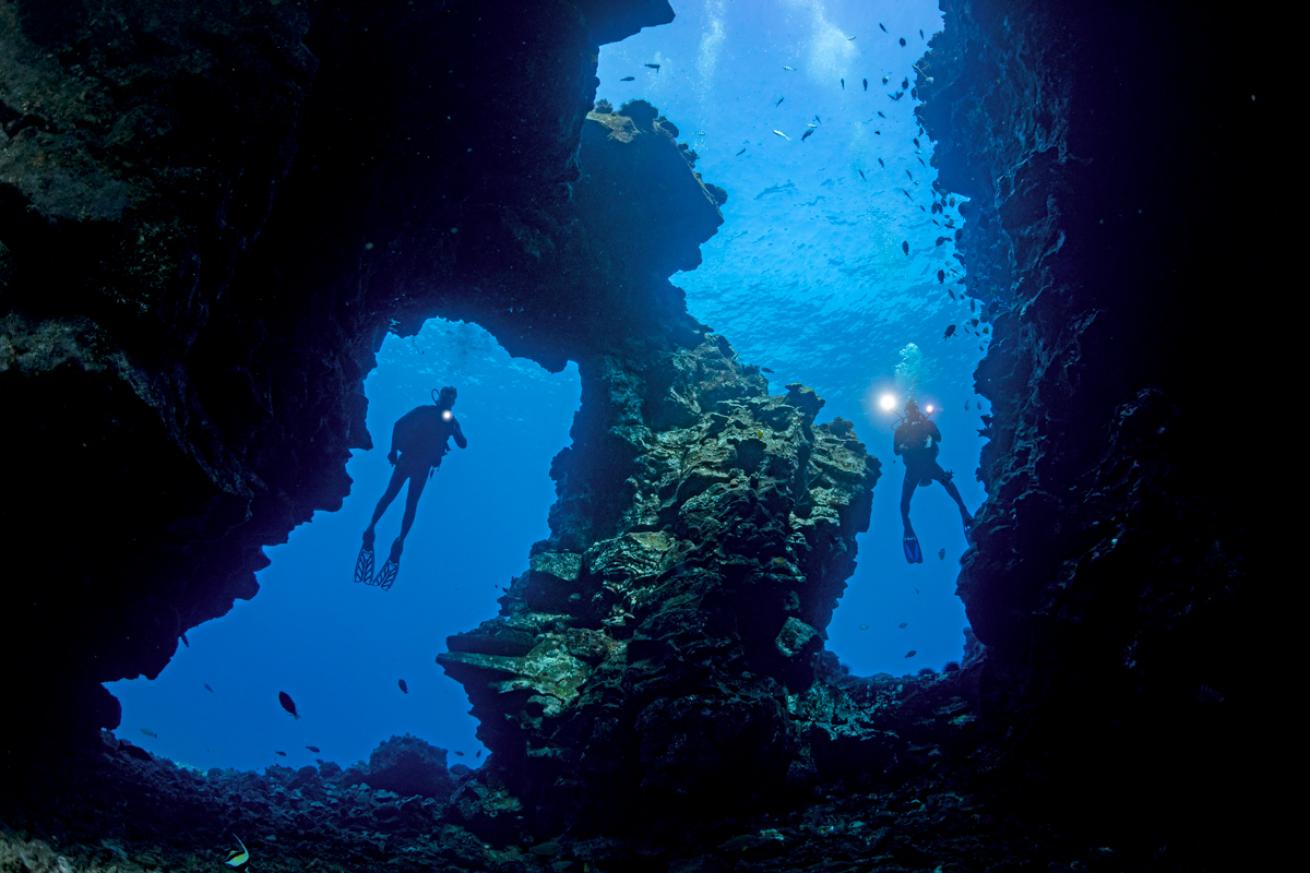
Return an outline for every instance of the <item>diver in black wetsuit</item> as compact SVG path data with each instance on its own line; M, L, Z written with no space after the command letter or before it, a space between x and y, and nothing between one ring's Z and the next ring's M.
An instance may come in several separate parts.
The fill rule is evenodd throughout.
M395 469L363 535L363 544L356 562L355 581L390 589L398 574L398 565L405 539L413 524L418 503L426 482L449 449L448 441L452 436L460 449L467 448L467 441L458 422L451 411L457 395L455 387L446 386L438 393L434 390L434 404L417 407L399 419L394 426L390 451L387 457ZM375 527L407 480L409 484L399 537L393 542L388 559L374 578L373 574Z
M952 474L944 470L936 461L942 436L935 423L922 414L914 400L908 400L906 406L905 417L894 433L894 452L903 458L906 468L900 506L904 529L903 549L909 563L923 563L922 552L909 518L910 503L915 489L920 485L928 486L933 481L939 481L958 506L967 533L973 521L957 488L951 480Z

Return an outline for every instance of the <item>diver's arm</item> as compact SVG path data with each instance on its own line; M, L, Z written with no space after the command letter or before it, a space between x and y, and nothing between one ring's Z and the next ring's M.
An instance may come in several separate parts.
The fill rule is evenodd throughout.
M930 432L935 443L939 443L943 440L939 429L935 423L930 422L931 431Z
M453 436L457 445L462 449L467 449L468 442L457 419L453 423Z
M398 454L397 445L400 420L397 420L393 427L390 450L387 456L388 459L393 466L397 463Z

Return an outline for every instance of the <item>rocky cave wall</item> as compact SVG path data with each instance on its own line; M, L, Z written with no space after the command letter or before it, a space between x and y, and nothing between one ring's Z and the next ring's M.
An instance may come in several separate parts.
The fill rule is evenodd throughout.
M1260 669L1249 592L1252 507L1260 504L1253 477L1232 471L1233 433L1214 413L1224 397L1259 403L1263 392L1239 349L1259 335L1260 307L1229 305L1223 297L1263 276L1258 227L1247 220L1266 206L1246 175L1259 162L1253 138L1267 111L1265 83L1249 74L1260 16L1217 17L1182 4L1099 4L944 0L945 27L919 68L920 120L937 144L938 186L970 197L958 242L971 295L983 301L995 338L976 373L977 389L993 403L979 473L988 491L958 583L972 626L987 648L979 706L997 727L996 741L1039 793L1071 801L1089 815L1217 849L1251 775L1249 719Z
M22 510L6 514L6 550L37 573L7 573L0 607L25 634L6 634L0 658L13 665L40 651L40 668L14 672L15 694L28 701L32 718L5 725L7 760L29 739L67 736L117 722L117 705L98 683L163 669L185 630L254 595L264 546L278 543L317 509L336 509L349 486L343 468L349 449L368 446L361 381L386 330L412 332L430 315L477 320L509 349L557 370L602 336L621 335L652 308L680 308L680 300L628 299L598 280L570 198L582 119L591 106L597 44L672 18L665 2L416 3L273 2L22 2L0 5L0 319L0 387L6 402L5 457L21 459L9 486ZM651 251L667 245L675 264L695 255L694 228L651 239Z

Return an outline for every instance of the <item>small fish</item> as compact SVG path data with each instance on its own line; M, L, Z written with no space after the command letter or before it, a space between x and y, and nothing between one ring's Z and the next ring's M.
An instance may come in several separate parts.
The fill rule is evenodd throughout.
M854 35L847 37L847 41L854 41L857 37L857 35Z
M815 125L822 125L821 119L816 113L813 118Z
M965 411L968 411L970 408L970 400L966 400L964 407Z
M938 236L936 245L940 245L943 243L947 243L951 241L951 238L948 236Z
M972 318L970 321L971 326L972 326L976 329L979 323L979 318Z
M476 754L475 757L479 758L483 755L483 750L479 749Z
M907 169L906 168L905 172L908 178L912 181L913 181L913 177L911 172Z
M901 246L904 254L909 255L909 248L908 241L903 241Z
M925 39L924 33L922 29L918 31L922 41Z
M189 642L187 638L185 633L181 633L179 638L185 647L189 648Z
M945 330L944 339L953 336L956 331L957 326L954 324L950 324Z
M306 749L312 753L318 754L321 753L321 749L314 745L307 745Z
M890 74L884 74L881 80L881 84L885 86L889 83L890 79Z
M158 739L158 735L155 731L144 728L140 728L140 733L144 735L153 739Z
M635 76L627 76L622 78L618 81L624 82L628 82L635 81Z
M913 200L912 196L908 190L902 188L901 191L908 200Z
M787 64L783 64L782 67L785 70L790 73L796 72L796 68L788 66Z
M409 693L408 685L405 679L402 678L398 680L398 686L401 692L407 694Z
M773 129L773 133L778 136L785 140L790 141L790 137L782 131L777 129Z
M785 95L780 97L779 97L775 103L775 108L776 108L781 105L781 104L785 99Z
M898 628L901 629L906 629L908 626L908 622L902 622L898 624Z
M236 869L245 866L250 858L250 854L243 842L235 835L233 835L240 849L233 849L228 852L227 857L224 863L228 867Z
M909 90L909 85L908 78L903 78L901 85L901 90Z
M215 693L213 687L208 683L204 683L203 686L207 691L211 693Z
M839 79L842 91L843 90L845 89L845 82L844 77Z
M801 137L801 141L803 142L810 136L814 133L814 129L810 128L803 133Z
M900 37L902 38L899 38L898 42L901 47L905 47L907 45L907 41L904 37Z
M457 756L462 757L466 756L464 751L458 751L458 750L453 753Z
M862 79L863 90L867 92L868 90L868 81L867 77Z
M296 705L292 698L284 691L278 692L278 700L282 708L298 720L299 717Z
M939 269L937 273L937 279L938 277L939 284L944 283L945 273L944 269Z
M913 138L914 145L916 146L916 149L921 148L920 143L917 137Z
M914 658L917 654L917 650L911 649L905 654L904 658ZM916 591L917 594L917 588Z
M877 158L880 167L885 169L885 164L882 158Z
M771 374L775 372L772 368L766 367L760 367L761 371L766 373L770 373Z
M879 27L884 33L888 33L887 29L883 23L879 22Z
M939 560L944 560L946 551L944 547L939 550Z
M948 293L953 301L957 299L955 292L951 289L948 289Z
M654 69L658 74L662 66L658 63L645 63L644 66L648 68Z
M916 158L920 163L920 164L926 168L927 166L926 164L921 157L916 156Z
M885 114L881 111L877 111L877 115L881 118L886 119L886 118Z
M857 169L857 171L860 175L861 179L867 181L867 177L862 169Z
M735 156L740 156L745 153L747 149L744 147L736 153Z
M287 753L284 751L279 750L275 750L275 755L279 756L280 757L287 757Z
M902 99L904 95L904 91L899 91L894 94L888 94L889 98L894 101L898 101Z

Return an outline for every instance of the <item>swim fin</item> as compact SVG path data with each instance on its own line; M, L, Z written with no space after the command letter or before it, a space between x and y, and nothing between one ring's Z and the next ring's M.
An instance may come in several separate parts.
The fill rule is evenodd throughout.
M390 589L394 585L398 575L399 568L398 561L389 557L372 581L372 583L385 591Z
M375 560L373 547L366 544L361 546L355 565L354 582L369 585L373 585L373 577Z
M903 548L905 556L908 563L923 563L923 557L921 548L916 536L911 535L903 538Z

